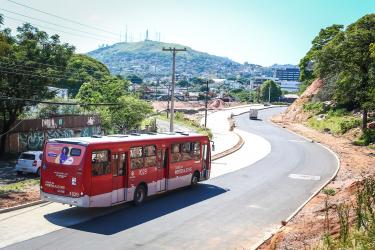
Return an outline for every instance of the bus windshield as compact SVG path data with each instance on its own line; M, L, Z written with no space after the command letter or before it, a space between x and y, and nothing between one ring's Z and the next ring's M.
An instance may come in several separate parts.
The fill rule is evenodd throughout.
M65 165L73 165L78 166L81 162L86 148L84 146L68 144L69 143L59 143L49 142L46 146L45 153L46 157L46 161L49 163L53 163Z

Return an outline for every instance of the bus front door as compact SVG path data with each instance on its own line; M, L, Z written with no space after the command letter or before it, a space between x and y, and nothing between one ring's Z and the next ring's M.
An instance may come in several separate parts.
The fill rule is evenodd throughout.
M166 182L167 175L166 173L168 161L167 155L168 157L168 153L167 149L158 149L158 162L157 166L158 170L158 184L159 182L158 188L158 192L161 192L166 190L166 186L167 180Z
M203 169L202 174L203 179L209 179L210 174L211 158L211 154L210 145L208 144L204 144L203 147L203 156L202 165Z
M112 160L111 164L112 168L112 204L121 202L126 200L126 194L125 190L126 184L126 166L127 160L126 153L121 153L117 154L112 154Z

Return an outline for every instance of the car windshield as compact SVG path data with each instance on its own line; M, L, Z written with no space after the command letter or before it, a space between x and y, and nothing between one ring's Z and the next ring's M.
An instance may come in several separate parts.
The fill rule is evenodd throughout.
M35 156L34 154L26 153L22 153L20 157L20 159L31 160L35 160Z

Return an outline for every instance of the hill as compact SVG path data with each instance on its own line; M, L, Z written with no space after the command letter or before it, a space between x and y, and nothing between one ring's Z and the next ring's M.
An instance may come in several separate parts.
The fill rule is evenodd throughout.
M113 74L127 75L130 74L138 74L148 78L156 75L161 76L169 76L171 71L172 63L172 54L169 52L161 51L163 47L169 48L170 47L182 48L186 47L187 51L177 53L176 62L176 73L182 75L186 75L187 77L198 76L225 77L235 75L240 71L242 64L233 61L227 58L211 55L207 53L197 51L185 46L179 44L158 42L149 40L140 42L118 43L89 52L88 55L98 60L106 65Z

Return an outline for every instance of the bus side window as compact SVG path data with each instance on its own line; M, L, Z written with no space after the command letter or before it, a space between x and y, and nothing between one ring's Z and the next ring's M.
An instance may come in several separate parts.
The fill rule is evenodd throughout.
M132 170L136 169L143 168L143 151L142 147L132 147L131 149L130 147L131 168Z
M171 154L171 162L179 162L181 160L180 145L181 144L172 144L171 147L171 151L172 149Z
M91 163L92 171L92 176L96 176L105 175L111 172L109 160L109 151L107 150L102 150L100 151L93 151L92 154L92 159Z
M192 159L191 150L192 152L191 147L191 143L184 143L182 145L181 143L181 148L182 154L181 152L182 159L180 160L184 161L186 160L190 160Z
M157 165L156 162L156 147L155 145L151 145L149 146L145 146L144 149L144 163L145 167L155 167Z

